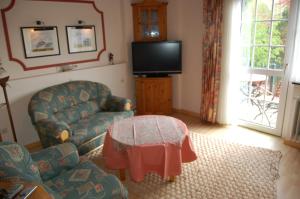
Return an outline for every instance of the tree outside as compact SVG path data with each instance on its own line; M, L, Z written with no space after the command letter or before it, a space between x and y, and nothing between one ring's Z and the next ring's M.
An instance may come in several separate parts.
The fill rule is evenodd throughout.
M244 59L243 65L247 67L260 68L268 68L268 61L270 61L269 68L272 69L282 69L284 64L283 62L284 58L284 46L286 42L288 23L287 18L288 20L289 8L290 0L274 0L274 9L273 6L273 0L257 0L257 5L256 4L256 0L243 0L243 13L242 36L243 55ZM257 11L255 17L255 7L257 6ZM254 58L252 62L252 53L254 53ZM273 17L272 14L272 7L274 11ZM269 50L269 43L271 47ZM269 59L269 52L270 54L270 60Z

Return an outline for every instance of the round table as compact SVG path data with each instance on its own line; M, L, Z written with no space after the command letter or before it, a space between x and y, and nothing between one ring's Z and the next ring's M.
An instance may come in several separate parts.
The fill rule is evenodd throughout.
M165 179L168 177L175 181L175 176L180 175L182 168L182 163L194 161L197 157L195 152L185 124L181 121L175 118L167 116L151 115L145 116L137 116L115 122L113 124L108 130L104 142L103 153L107 169L120 170L120 176L121 180L125 180L125 170L128 169L132 180L139 182L143 180L145 175L150 172L155 172Z

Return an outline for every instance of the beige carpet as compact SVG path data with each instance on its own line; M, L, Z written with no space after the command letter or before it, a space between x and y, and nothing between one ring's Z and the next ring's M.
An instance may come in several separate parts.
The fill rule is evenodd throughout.
M144 198L151 199L164 198L181 199L185 198L210 199L222 199L229 198L238 199L245 198L249 199L264 198L276 198L276 181L279 177L279 173L278 169L281 156L280 152L271 150L231 143L195 133L191 133L191 135L198 158L196 161L184 164L182 174L176 178L176 181L172 183L162 180L159 176L152 174L147 175L142 183L137 183L130 181L128 176L124 183L128 190L130 199L137 199ZM102 168L104 168L100 150L90 154L90 157ZM107 171L113 173L113 171Z

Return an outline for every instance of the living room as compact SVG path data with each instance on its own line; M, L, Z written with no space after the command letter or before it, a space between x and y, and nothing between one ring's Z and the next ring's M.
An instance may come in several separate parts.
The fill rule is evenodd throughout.
M187 142L180 142L189 146L191 154L184 164L179 163L177 175L156 175L152 173L144 176L143 180L134 180L133 168L125 170L108 163L108 157L103 158L109 149L109 143L102 155L103 142L108 142L109 136L101 138L95 149L88 154L85 147L76 147L80 156L91 160L102 170L116 177L112 183L121 183L120 196L105 196L120 198L244 198L247 194L251 198L297 198L299 194L300 175L299 128L296 117L299 110L297 103L300 91L297 85L297 54L299 35L297 23L299 2L282 0L253 0L249 1L199 0L182 1L178 0L113 0L45 0L1 0L0 45L1 50L0 59L2 70L0 78L9 76L9 80L0 85L7 91L7 102L4 93L0 92L0 136L2 141L15 141L29 150L35 152L54 145L50 138L41 140L41 134L52 128L48 125L37 127L36 122L34 97L44 89L74 81L89 81L103 85L99 90L109 89L111 93L110 100L125 106L123 111L133 111L125 117L135 118L139 115L167 115L180 124L182 132L186 133ZM268 60L255 63L267 66L265 71L256 69L245 75L252 75L245 90L253 93L240 99L234 91L236 85L241 86L234 76L242 76L242 71L230 66L236 64L239 59L235 57L241 23L241 15L249 16L250 9L241 14L238 10L247 3L270 5L273 17L276 4L285 5L289 10L289 18L264 20L270 22L271 26L277 22L288 22L289 30L283 42L272 46L272 42L252 45L252 56L255 51L253 46L264 45L261 54ZM156 77L149 77L154 74L138 74L133 72L134 56L131 45L137 39L135 27L141 24L135 22L134 5L164 4L166 10L164 14L165 38L151 38L144 43L165 43L173 41L180 41L180 71ZM143 102L139 101L137 79L165 79L170 78L170 112L141 112L141 103L151 103L148 95ZM33 32L49 32L56 42L52 53L30 50ZM72 35L83 30L91 32L93 42L88 50L81 50L72 45ZM278 64L285 59L279 68L272 68L272 49L265 54L266 46L277 49L286 47L286 56L279 50L274 55ZM61 143L70 141L75 132L57 134ZM266 35L277 35L268 29L267 33L263 32L261 38L264 43ZM75 198L60 193L53 198ZM81 191L77 198L82 198L91 191ZM239 101L247 101L248 105L237 108ZM80 93L79 98L95 95L92 91L84 96ZM79 116L88 119L91 115L89 108L87 115ZM65 117L69 117L67 110L63 107ZM215 151L208 151L214 147L222 149ZM272 76L281 78L280 84ZM210 159L206 164L200 165L205 159ZM247 26L245 30L251 32L252 28ZM227 189L221 187L233 183ZM267 82L272 84L272 89L267 86ZM74 150L72 146L68 146L68 150ZM208 181L207 185L203 185L202 181ZM95 199L103 196L95 194ZM79 122L70 117L73 123ZM96 86L88 84L86 88ZM118 123L114 117L111 121ZM260 158L267 164L259 162ZM52 107L58 106L56 101ZM195 152L197 159L192 157ZM249 34L244 37L249 40ZM62 123L65 118L59 118ZM214 166L214 161L220 165ZM0 180L6 179L0 175ZM98 194L96 184L94 188ZM80 135L86 134L78 131ZM270 167L272 171L265 170ZM107 131L109 126L104 126ZM97 107L102 110L106 108ZM256 179L246 179L252 177Z

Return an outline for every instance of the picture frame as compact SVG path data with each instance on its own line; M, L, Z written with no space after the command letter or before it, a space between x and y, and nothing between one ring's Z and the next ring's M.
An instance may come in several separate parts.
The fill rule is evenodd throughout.
M60 55L60 50L57 26L50 26L44 27L38 26L35 26L31 27L21 27L21 34L22 38L25 57L26 59L30 58L34 58Z
M78 53L90 52L97 51L97 43L96 36L95 25L81 25L77 26L66 26L66 30L68 46L68 50L69 54Z

